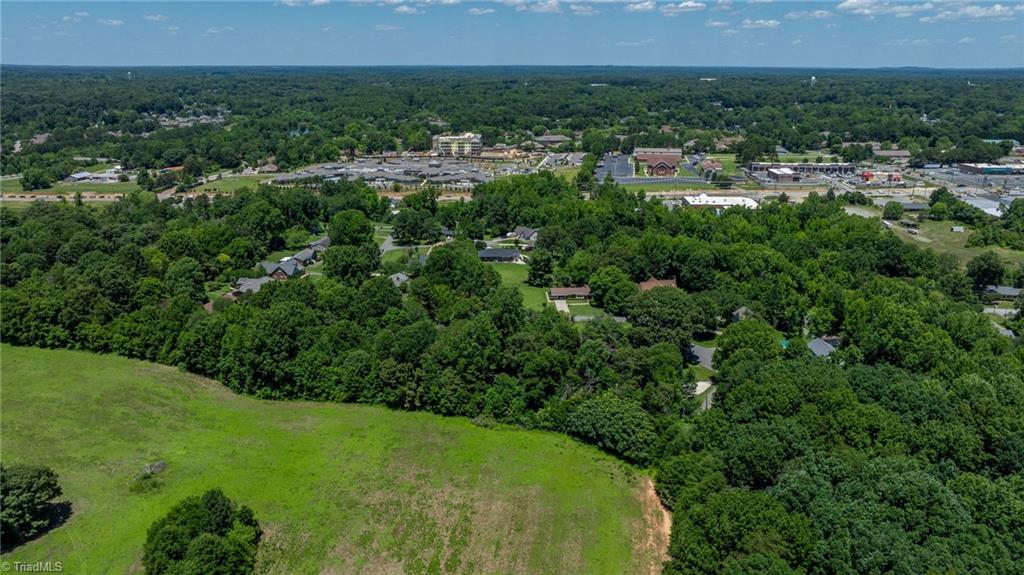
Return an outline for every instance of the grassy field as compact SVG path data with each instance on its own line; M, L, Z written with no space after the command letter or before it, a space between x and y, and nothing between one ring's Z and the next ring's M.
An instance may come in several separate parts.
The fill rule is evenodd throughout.
M675 191L700 190L714 190L720 188L711 184L704 183L700 184L624 184L620 186L627 190L635 192L643 191L648 192Z
M266 175L255 175L251 176L228 176L219 180L208 182L194 189L193 192L204 193L233 193L246 186L255 189L260 182L271 180L273 177Z
M996 246L968 247L966 244L971 232L961 233L955 233L951 231L951 227L958 224L950 222L939 222L926 220L919 222L919 234L913 235L900 225L894 225L892 229L899 238L924 248L953 254L964 264L972 258L986 251L995 251L1005 262L1015 266L1024 263L1024 252Z
M316 574L384 573L591 574L654 573L650 534L662 511L650 504L650 480L623 463L559 434L476 426L464 419L391 411L377 407L303 402L270 402L233 394L218 384L162 366L122 358L72 351L2 347L3 429L2 461L53 466L73 511L68 523L3 556L3 561L63 561L65 572L79 574L141 573L141 555L147 527L180 499L216 487L254 509L265 531L257 562L259 573ZM161 488L143 494L131 493L127 483L147 462L166 461Z
M504 285L518 287L523 296L524 306L529 309L540 309L547 304L546 289L527 285L526 282L528 275L529 269L528 265L509 263L494 263L490 265L497 270L500 275Z
M389 251L381 255L381 263L384 264L390 263L407 264L412 258L421 254L426 254L429 248L423 247L404 247L401 249Z
M90 192L98 194L121 194L139 190L139 188L135 182L120 182L104 184L94 183L79 183L75 184L57 183L53 187L25 192L19 179L10 179L8 180L0 180L0 193L7 194L23 194L28 195L51 194L61 194L70 198L77 192L85 193Z
M738 168L735 156L735 154L708 154L708 158L716 160L722 165L722 170L724 175L729 176L734 175L738 173Z

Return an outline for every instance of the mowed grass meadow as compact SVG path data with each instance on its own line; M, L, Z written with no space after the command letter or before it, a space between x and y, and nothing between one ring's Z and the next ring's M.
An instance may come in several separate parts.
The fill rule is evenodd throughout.
M304 402L272 402L236 395L217 383L156 364L74 351L24 348L1 346L3 462L43 464L55 468L73 512L66 524L4 555L4 561L62 561L65 572L79 574L139 573L147 528L181 498L219 487L230 497L253 508L265 531L258 557L258 572L288 574L469 573L476 574L620 574L653 572L654 553L645 546L645 513L640 486L649 483L638 471L602 453L562 435L505 428L482 428L465 419L392 411L378 407ZM166 461L159 490L133 494L128 485L145 464Z

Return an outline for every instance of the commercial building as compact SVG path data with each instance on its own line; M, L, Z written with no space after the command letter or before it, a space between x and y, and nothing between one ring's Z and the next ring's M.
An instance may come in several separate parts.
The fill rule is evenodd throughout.
M962 163L957 166L959 170L965 173L981 175L1009 175L1013 173L1012 167L1007 165L1003 165L984 163Z
M757 202L753 199L741 196L711 196L704 193L694 196L684 196L683 199L689 207L699 208L724 209L737 206L754 209L758 206Z
M793 183L801 181L801 175L796 173L795 171L788 167L780 167L778 168L769 168L767 171L768 178L779 183Z
M441 135L433 137L433 151L438 154L444 156L462 156L479 155L482 149L482 139L481 134L467 133L459 135Z
M647 175L660 177L667 176L671 176L677 173L679 164L683 158L681 148L636 148L633 154L635 161L646 164L647 171Z
M865 171L860 175L865 183L884 184L901 184L903 181L902 174L895 172L879 172Z
M751 162L747 168L752 172L766 172L771 169L787 168L798 174L855 174L856 170L856 164L852 163L822 162L823 163L811 162L796 162L792 163L772 162Z

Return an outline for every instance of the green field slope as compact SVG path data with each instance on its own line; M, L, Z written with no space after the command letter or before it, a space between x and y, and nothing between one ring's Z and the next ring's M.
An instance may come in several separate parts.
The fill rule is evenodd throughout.
M63 561L65 572L80 574L141 573L142 548L148 526L183 497L221 486L230 498L253 507L265 531L258 558L259 573L304 574L411 573L538 574L656 573L666 529L660 508L651 504L649 481L624 464L560 435L509 429L483 429L466 420L362 406L262 401L234 394L218 384L162 366L110 356L5 346L0 349L2 372L2 461L51 465L57 472L74 512L66 524L2 557L6 561ZM159 460L167 462L160 489L142 495L130 492L129 481L145 464Z

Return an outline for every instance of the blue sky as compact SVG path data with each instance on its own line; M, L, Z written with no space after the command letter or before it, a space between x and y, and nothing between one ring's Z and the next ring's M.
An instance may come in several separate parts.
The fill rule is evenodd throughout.
M861 0L800 2L723 0L508 0L488 1L438 0L335 0L108 2L0 1L0 61L6 64L98 65L584 65L871 67L914 66L971 68L1024 66L1024 0L973 2L969 0Z

